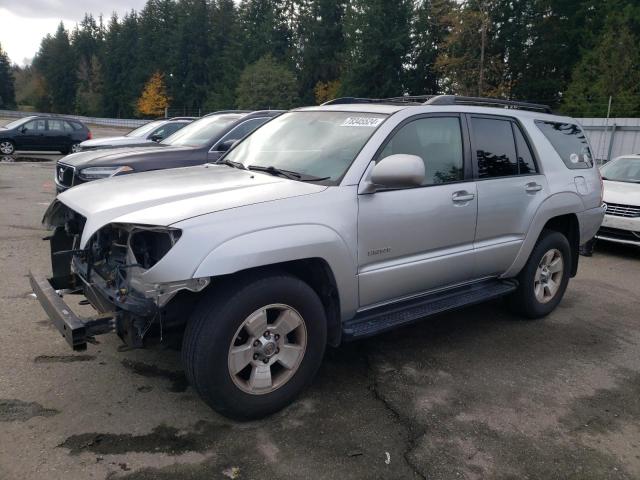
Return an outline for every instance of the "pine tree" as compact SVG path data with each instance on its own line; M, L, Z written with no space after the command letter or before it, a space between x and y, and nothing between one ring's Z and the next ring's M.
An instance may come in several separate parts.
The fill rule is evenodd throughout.
M278 63L272 56L268 55L248 67L242 73L237 89L237 99L238 107L244 109L289 109L298 105L298 89L295 76L285 65Z
M16 104L15 93L15 82L9 58L7 54L2 49L0 44L0 108L7 109L14 108Z
M238 14L233 0L217 0L213 5L211 13L211 54L206 65L210 75L209 87L204 108L211 111L234 108L236 104L235 93L244 63L242 58L238 53L241 49L242 44Z
M341 92L347 96L384 97L399 96L406 92L406 68L409 58L411 41L410 34L410 27L412 12L412 0L353 0L348 7L345 22L346 41L347 43L346 64L343 70Z
M101 116L103 109L103 83L102 68L98 58L95 54L88 63L85 59L80 61L78 71L78 87L76 95L75 108L76 113L81 115L96 116Z
M413 41L411 54L410 69L408 73L408 92L415 95L436 94L440 92L441 79L436 64L436 60L440 52L440 49L451 29L452 15L455 8L455 2L451 0L422 0L415 8L412 25L412 35Z
M50 100L50 108L57 113L72 113L74 109L76 86L76 65L75 56L70 43L68 33L61 22L54 36L48 35L43 39L39 51L34 59L33 64L43 77Z
M593 50L586 52L582 59L573 72L573 79L567 90L562 107L567 113L577 116L606 116L608 108L608 98L612 96L612 116L625 117L640 116L640 8L628 8L609 17L606 26Z
M155 72L145 85L140 97L137 102L137 109L142 115L158 117L162 115L169 104L169 98L166 91L166 86L164 82L164 75L159 72Z
M345 9L344 0L302 0L299 4L297 47L299 51L299 58L298 63L300 67L299 77L301 97L307 104L319 99L317 89L324 92L328 86L330 94L337 94L338 81L341 75L341 65L345 47L343 27L343 20ZM325 98L323 94L319 97Z
M242 54L247 64L253 63L266 55L270 55L279 62L292 63L293 53L292 31L285 15L290 8L286 0L242 0L239 7L239 17L243 40L242 47Z

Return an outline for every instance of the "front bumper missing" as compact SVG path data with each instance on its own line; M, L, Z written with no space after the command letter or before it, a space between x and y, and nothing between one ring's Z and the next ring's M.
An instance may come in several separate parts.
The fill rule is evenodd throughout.
M33 291L41 305L53 323L71 347L77 351L87 350L87 339L99 334L107 333L115 329L115 313L106 313L93 317L83 318L74 314L48 280L37 277L30 271L29 278Z

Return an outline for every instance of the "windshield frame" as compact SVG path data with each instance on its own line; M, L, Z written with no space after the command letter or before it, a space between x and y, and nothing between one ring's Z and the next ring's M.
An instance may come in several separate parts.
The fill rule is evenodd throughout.
M218 159L215 163L223 163L232 152L246 141L250 141L251 137L262 129L276 121L284 118L290 115L326 113L334 113L348 114L352 116L362 115L363 116L377 116L382 117L382 121L375 127L371 129L371 133L368 137L362 144L340 176L334 179L324 179L312 181L313 184L329 186L336 186L340 185L345 177L351 169L362 152L380 129L389 119L392 115L385 112L374 112L365 110L361 111L327 110L291 110L280 115L266 122L244 138ZM309 180L299 179L292 179L290 180L308 183ZM294 172L304 176L310 175L303 172ZM276 168L287 171L291 171L284 168L275 166ZM241 163L246 167L253 166ZM267 175L270 173L263 173Z
M188 124L162 140L159 144L167 146L184 147L199 149L203 149L210 150L220 139L224 135L241 121L245 120L248 114L244 113L223 113L204 116ZM179 138L185 134L185 131L189 132L190 127L197 128L198 123L207 121L211 123L214 123L222 117L232 117L230 122L226 123L222 130L213 136L208 138L206 142L197 145L191 144L183 144L175 145L169 141L174 137Z
M132 130L128 132L125 136L131 138L147 138L155 130L167 122L167 120L154 120ZM146 133L142 135L133 135L133 133L140 130Z
M634 180L632 179L623 180L616 178L610 178L606 173L606 169L629 160L634 161L640 163L640 157L630 156L621 156L605 164L600 167L600 171L601 175L605 181L610 181L615 182L635 184L640 184L640 177Z
M38 117L29 116L31 117L25 117L17 119L3 126L3 128L8 129L13 129L17 128L31 120L32 120Z

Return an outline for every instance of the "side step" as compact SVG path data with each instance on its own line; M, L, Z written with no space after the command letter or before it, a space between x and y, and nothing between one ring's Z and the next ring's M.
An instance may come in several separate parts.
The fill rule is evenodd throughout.
M395 328L413 323L420 319L448 311L480 303L503 296L510 293L516 289L518 285L516 280L489 280L448 290L359 313L354 318L343 323L343 340L348 341L372 336Z

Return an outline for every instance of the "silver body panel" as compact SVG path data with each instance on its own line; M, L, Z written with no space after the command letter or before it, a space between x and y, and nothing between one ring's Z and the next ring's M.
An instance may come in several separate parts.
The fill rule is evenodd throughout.
M481 107L443 106L386 106L358 104L307 108L389 114L354 160L339 185L327 187L224 166L203 166L136 174L87 183L59 195L60 201L87 218L82 245L99 229L108 223L137 223L170 226L182 229L182 237L163 259L143 274L148 283L162 283L229 274L250 268L301 259L320 258L330 267L337 283L342 319L349 319L359 310L487 277L513 277L523 268L546 222L553 217L570 213L578 216L582 243L594 236L602 220L600 176L596 168L569 170L533 121L537 119L577 123L572 119L539 113ZM539 163L538 174L396 190L358 193L368 168L383 142L400 123L418 114L444 113L489 113L515 118L527 133ZM463 190L473 194L473 199L461 205L452 201L452 194ZM527 192L527 185L533 182L542 186L538 192Z

